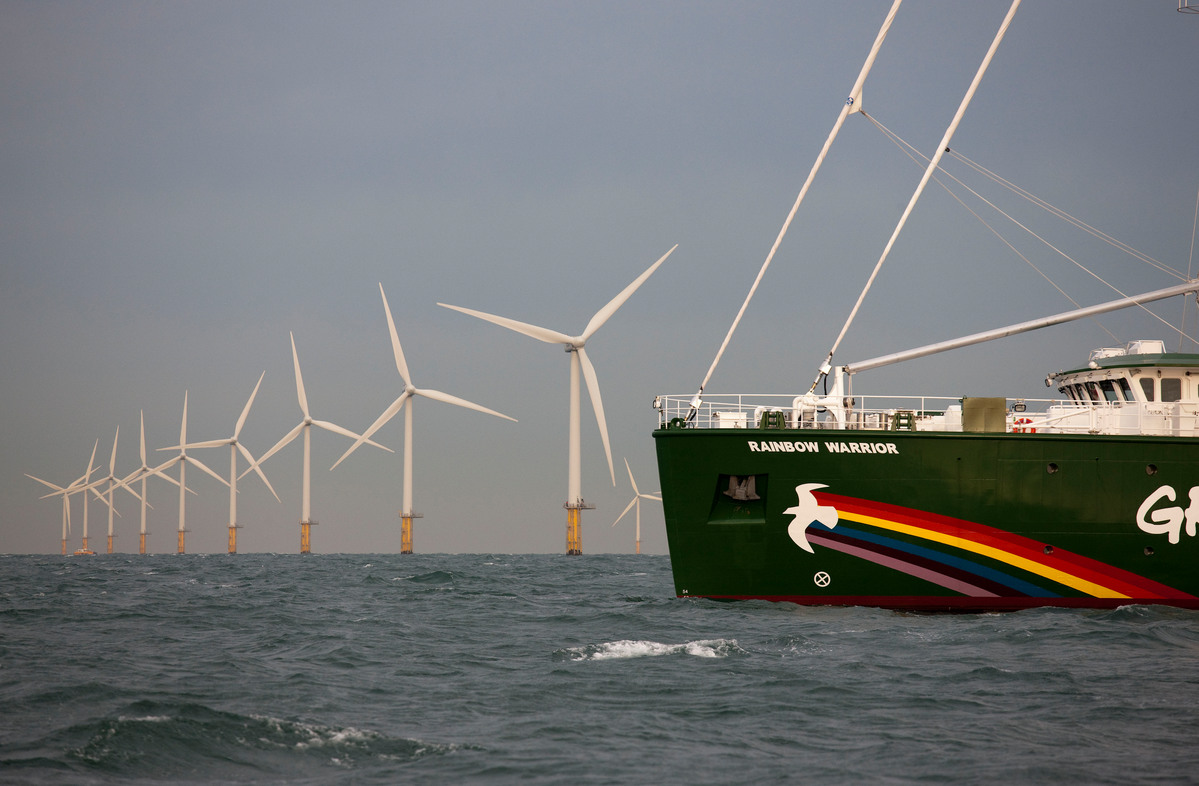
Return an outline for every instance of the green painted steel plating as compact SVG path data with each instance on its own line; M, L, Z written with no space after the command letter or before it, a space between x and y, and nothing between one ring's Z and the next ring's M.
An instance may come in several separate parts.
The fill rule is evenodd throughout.
M718 598L764 598L804 603L949 610L1017 609L1038 606L1111 607L1136 603L1156 603L1199 608L1199 448L1193 438L1178 437L793 429L694 429L666 427L654 431L671 561L678 595Z

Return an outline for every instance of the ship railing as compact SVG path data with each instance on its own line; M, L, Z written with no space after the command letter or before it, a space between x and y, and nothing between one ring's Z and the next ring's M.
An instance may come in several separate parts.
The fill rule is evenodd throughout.
M654 399L660 427L720 429L813 429L947 431L979 430L1010 433L1109 434L1199 436L1199 405L1178 403L1101 402L1085 403L1059 399L1003 399L1003 408L980 427L978 421L964 424L962 397L927 396L856 396L839 400L819 399L826 406L813 406L810 400L791 394L734 394L708 395L692 413L692 396L662 395Z

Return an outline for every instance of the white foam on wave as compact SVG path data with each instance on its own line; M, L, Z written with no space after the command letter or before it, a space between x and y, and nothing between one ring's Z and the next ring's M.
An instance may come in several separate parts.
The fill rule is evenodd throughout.
M578 660L601 660L626 659L680 654L706 658L722 658L740 650L735 640L717 639L692 641L680 644L670 644L644 640L622 640L568 649L571 658Z

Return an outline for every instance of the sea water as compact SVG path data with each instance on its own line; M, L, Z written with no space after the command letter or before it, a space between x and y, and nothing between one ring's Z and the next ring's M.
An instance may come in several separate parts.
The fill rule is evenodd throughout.
M668 557L623 555L308 555L0 556L0 783L278 783L957 783L1179 783L1199 780L1199 612L1138 606L1109 611L1038 610L1004 614L912 615L867 608L810 608L764 602L720 602L675 598Z

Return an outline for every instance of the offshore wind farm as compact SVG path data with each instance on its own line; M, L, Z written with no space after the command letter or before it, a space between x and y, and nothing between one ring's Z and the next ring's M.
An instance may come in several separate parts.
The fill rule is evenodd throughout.
M381 331L376 294L382 282L414 377L517 419L517 424L448 406L419 406L412 469L419 552L562 552L569 392L560 357L435 305L462 303L532 325L576 326L676 241L680 248L586 344L601 389L611 451L626 457L640 488L654 488L652 393L698 383L826 131L810 117L838 107L886 4L758 3L737 9L657 3L631 7L460 4L415 8L252 5L227 14L189 3L138 14L139 6L10 5L0 26L0 63L10 80L1 92L0 267L0 551L53 553L80 548L86 514L90 550L104 552L108 509L93 481L107 473L115 430L121 428L114 469L145 500L147 551L176 553L183 494L187 552L226 553L233 523L239 551L296 552L302 511L302 452L289 445L260 466L274 490L243 474L232 502L228 472L186 471L186 486L130 474L159 466L173 452L185 391L192 439L225 435L262 370L262 384L237 439L257 459L297 423L293 360L283 336L295 331L315 414L361 435L397 395L390 338ZM1199 152L1176 139L1177 128L1199 126L1191 95L1196 26L1168 0L1137 5L1100 0L1087 6L1029 4L1019 15L954 146L1019 163L1007 176L1161 260L1188 258ZM915 175L858 116L845 123L853 158L834 149L710 387L717 391L746 376L785 391L820 358L794 357L795 334L825 334L857 292L856 280L823 277L819 298L804 294L817 272L872 259L898 208L883 193L903 193ZM880 337L902 333L916 345L957 332L1060 311L1060 298L1033 273L955 232L932 237L923 218L894 250L921 263L879 283L842 351L868 357L890 349ZM939 136L963 85L960 68L992 34L1003 7L963 14L955 2L908 2L862 95L871 114L926 149ZM397 429L373 437L397 453L360 449L327 473L354 440L322 432L312 440L313 551L401 552L405 462ZM1055 369L1096 347L1096 326L1084 322L1057 332L1054 347L1030 338L964 352L950 377L920 364L876 373L892 390L971 376L981 389L1043 394L1039 379L1013 380L1011 368ZM630 501L630 488L614 480L594 417L581 421L581 483L587 553L633 551L625 520L609 527ZM114 488L115 549L138 552L142 502ZM641 501L643 552L666 553L660 506ZM1154 318L1135 312L1115 317L1114 332L1156 334ZM217 468L218 449L186 448L187 456ZM965 298L937 298L948 280L966 284ZM1116 274L1126 291L1141 291L1135 270ZM930 193L920 211L952 210ZM133 439L144 417L147 458ZM87 478L87 442L100 445ZM1095 302L1087 284L1069 294Z

